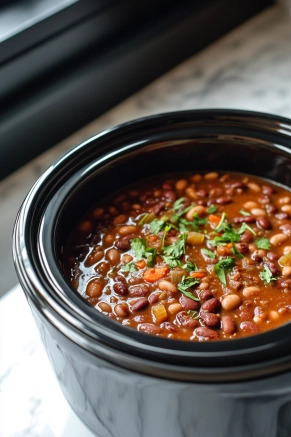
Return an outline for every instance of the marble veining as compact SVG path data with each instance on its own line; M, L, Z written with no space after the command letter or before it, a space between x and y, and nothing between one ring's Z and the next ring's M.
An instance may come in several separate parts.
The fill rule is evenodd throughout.
M56 159L72 147L100 131L129 120L157 113L186 109L225 108L245 109L272 113L291 118L291 19L278 4L258 15L177 67L79 131L10 176L0 183L1 224L0 231L2 257L0 257L0 291L6 291L17 278L12 276L11 243L11 233L16 214L27 192L43 171ZM93 437L92 433L86 429L67 404L55 378L40 342L39 336L20 286L0 300L0 437ZM288 393L278 393L279 402L275 411L270 412L270 417L261 426L260 434L268 437L273 435L272 425L277 417L289 429L291 402L288 398ZM143 387L144 395L136 398L136 413L139 420L132 429L135 433L128 436L133 437L153 435L154 424L143 422L142 412L145 408L147 390ZM221 437L232 432L235 437L251 437L252 416L256 412L251 404L244 414L247 418L246 433L240 436L236 433L236 422L240 419L235 410L231 429L221 431ZM199 408L193 410L192 433L199 433L199 421L202 413ZM118 398L122 404L122 400L127 394L121 378L118 388ZM177 428L169 430L169 436L182 437L187 434L187 429L182 427L179 436ZM100 399L98 406L101 419L103 414L112 424L116 418L107 416ZM116 387L103 388L104 396L112 396ZM181 397L177 397L175 402L180 402L180 416L188 405L182 405ZM286 437L284 428L277 437ZM83 408L93 408L86 401ZM157 386L156 397L161 396ZM107 435L111 437L112 433L107 429ZM177 416L177 427L181 421ZM64 370L62 377L67 377Z

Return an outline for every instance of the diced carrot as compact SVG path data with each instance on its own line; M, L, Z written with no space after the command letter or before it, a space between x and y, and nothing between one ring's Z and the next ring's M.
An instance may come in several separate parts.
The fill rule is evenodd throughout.
M148 270L146 270L143 276L145 281L150 282L155 282L160 279L164 277L169 272L169 268L167 267L162 267L160 268L152 268Z
M218 217L220 216L210 214L208 217L209 222L214 223L219 223L221 219L221 217Z
M143 269L146 265L146 264L145 260L141 260L136 262L136 267L137 265L138 269Z
M232 247L232 243L228 243L226 246L226 247L231 249Z
M200 279L206 276L205 275L205 274L201 272L194 272L190 274L192 275L191 276L194 278L198 278Z

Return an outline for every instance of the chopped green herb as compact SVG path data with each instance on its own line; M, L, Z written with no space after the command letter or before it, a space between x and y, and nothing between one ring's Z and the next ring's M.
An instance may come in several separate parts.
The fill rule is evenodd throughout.
M198 269L198 267L196 263L192 260L188 260L183 266L183 268L190 272L193 271L199 270Z
M243 223L241 227L238 231L239 234L243 234L242 233L246 231L244 230L248 230L255 236L257 235L255 231L248 225L245 223Z
M137 271L137 267L135 263L135 262L132 261L132 262L125 264L122 266L122 271L127 272L133 273L133 272Z
M201 249L201 251L206 255L212 259L214 259L216 256L213 252L205 248Z
M181 261L178 259L172 256L163 256L163 260L167 263L170 268L181 267L182 265Z
M232 242L232 250L235 255L239 258L241 259L244 258L244 255L240 252L239 251L236 247L233 241Z
M178 199L174 202L173 206L173 210L175 211L178 211L183 205L184 201L184 197Z
M170 245L166 246L163 247L165 257L166 256L172 256L175 258L179 258L183 255L185 254L186 250L185 245L187 236L186 232L185 234L181 234L178 238L178 240Z
M154 219L150 224L150 231L154 234L158 234L166 225L166 219L161 220L157 219Z
M149 215L147 212L140 220L138 223L138 225L142 225L146 220Z
M263 271L260 274L260 278L266 283L264 284L268 284L272 281L276 281L277 279L272 276L272 272L270 271L269 267L265 266Z
M228 258L221 259L218 263L214 265L214 270L222 284L226 286L226 273L228 273L234 266L234 258L232 257L226 257Z
M191 316L192 318L198 320L199 318L199 312L192 310L188 310L187 313L187 315Z
M269 250L271 248L271 244L268 238L263 237L256 240L255 243L258 249L262 249Z
M171 216L171 222L174 222L175 223L179 221L180 217L187 213L193 206L194 205L191 205L182 210Z
M156 260L157 252L156 248L152 248L148 247L145 252L145 254L144 254L147 259L147 267L153 267L155 264Z
M194 278L190 276L186 277L185 276L181 279L183 280L178 284L178 288L181 293L193 300L198 301L199 301L199 298L193 295L193 293L189 292L188 289L195 285L199 284L200 282L200 280L196 278Z
M241 215L246 216L250 216L251 214L250 213L243 210L241 210L239 211Z
M143 257L144 256L147 245L146 241L140 238L134 238L131 242L131 247L137 260L141 260Z
M208 214L212 214L216 212L217 212L217 207L216 209L215 205L212 204L212 206L211 204L207 211Z
M219 231L222 226L224 221L226 217L226 213L224 212L223 212L219 223L218 224L215 229L215 231Z

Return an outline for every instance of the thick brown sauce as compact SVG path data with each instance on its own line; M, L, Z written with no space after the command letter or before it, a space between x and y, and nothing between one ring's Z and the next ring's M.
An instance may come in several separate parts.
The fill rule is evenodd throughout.
M96 310L123 324L147 333L177 339L199 341L238 338L272 329L291 320L291 193L281 187L251 176L210 172L212 173L189 175L178 178L174 176L140 183L93 208L72 233L64 249L63 259L64 271L69 281Z

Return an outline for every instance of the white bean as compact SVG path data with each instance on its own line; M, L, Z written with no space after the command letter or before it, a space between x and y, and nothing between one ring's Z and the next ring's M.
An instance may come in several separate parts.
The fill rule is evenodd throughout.
M231 310L238 308L242 302L240 296L239 296L235 294L229 294L224 297L221 304L223 308L224 309L228 311Z
M288 236L282 233L281 233L273 235L270 239L270 243L275 246L281 245L281 244L287 240Z
M260 288L258 287L252 286L248 286L250 287L245 287L242 292L243 294L246 298L250 298L254 295L256 295L260 293Z

